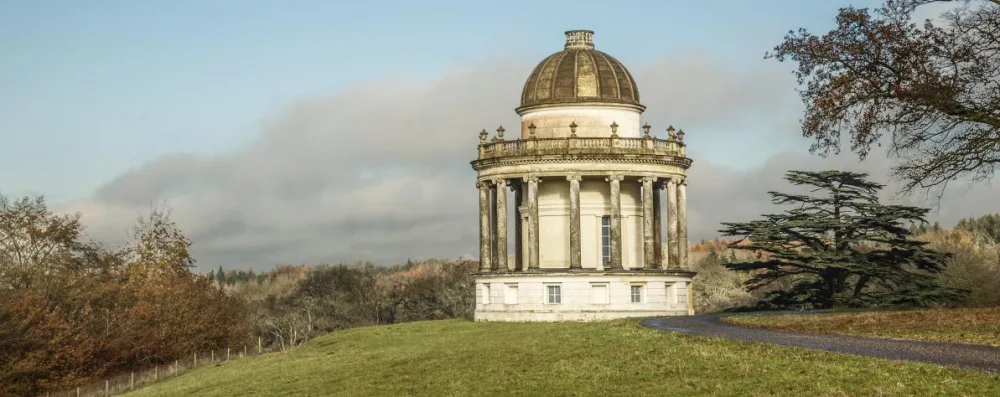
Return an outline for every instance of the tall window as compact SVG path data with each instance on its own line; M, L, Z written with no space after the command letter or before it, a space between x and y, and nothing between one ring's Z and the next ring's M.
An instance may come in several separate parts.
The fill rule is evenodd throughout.
M601 221L601 236L602 258L602 263L607 266L611 261L611 238L610 234L611 228L611 221L610 216L602 216Z
M636 285L632 285L631 288L631 302L634 303L641 303L642 301L642 286Z
M554 304L561 303L561 290L560 286L556 285L548 285L547 288L547 303Z

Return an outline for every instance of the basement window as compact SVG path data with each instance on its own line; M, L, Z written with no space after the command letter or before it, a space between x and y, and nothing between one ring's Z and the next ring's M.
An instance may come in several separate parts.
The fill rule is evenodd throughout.
M643 303L643 287L640 285L631 285L631 303Z
M547 285L546 288L546 303L551 304L557 304L561 303L561 286L557 285Z

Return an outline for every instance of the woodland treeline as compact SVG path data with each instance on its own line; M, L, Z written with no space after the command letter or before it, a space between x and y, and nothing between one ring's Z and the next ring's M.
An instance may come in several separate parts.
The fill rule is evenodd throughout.
M116 248L87 240L79 215L52 214L42 197L8 198L0 194L0 395L34 395L73 387L99 378L168 364L196 353L257 345L259 339L269 347L283 348L296 345L316 335L347 327L469 316L475 303L470 275L476 264L468 262L427 262L387 267L363 263L333 266L279 266L265 273L233 272L221 284L215 274L204 275L194 270L195 260L189 252L191 242L162 209L137 221L126 244Z
M189 241L164 211L155 211L135 223L128 243L118 248L87 241L79 217L53 214L41 198L8 199L0 196L0 311L0 395L33 395L68 388L102 377L144 369L189 357L191 353L256 345L259 337L264 346L279 349L295 346L324 333L352 327L471 316L475 298L472 275L479 263L471 261L423 261L383 267L369 262L311 266L279 265L267 271L224 269L203 274L195 270ZM1000 214L962 220L954 230L932 225L914 225L910 230L931 248L951 254L945 270L936 276L942 285L971 291L965 305L1000 305ZM778 282L771 288L748 292L744 286L748 275L728 270L725 265L748 260L751 254L730 248L733 241L721 239L692 244L690 258L698 274L694 287L696 309L701 313L751 305L771 290L787 287Z
M957 302L948 302L948 306L987 307L1000 306L1000 214L989 214L984 216L961 219L954 228L941 227L937 222L910 225L909 230L915 240L926 242L929 249L949 254L943 271L934 275L938 284L945 287L969 291L967 299ZM749 274L732 271L726 266L754 260L757 254L730 248L737 239L722 238L691 245L689 257L698 273L693 285L696 310L701 313L746 307L752 307L771 291L788 290L794 280L783 280L761 289L750 292L745 287Z

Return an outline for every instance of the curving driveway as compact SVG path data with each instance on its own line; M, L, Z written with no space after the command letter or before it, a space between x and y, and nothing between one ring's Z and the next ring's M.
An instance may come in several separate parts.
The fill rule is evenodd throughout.
M826 334L812 334L744 327L725 323L720 320L720 315L699 315L694 316L659 317L643 320L642 325L656 329L698 335L767 343L889 359L927 362L944 365L976 368L990 372L1000 372L1000 348L985 345L875 338L869 337Z

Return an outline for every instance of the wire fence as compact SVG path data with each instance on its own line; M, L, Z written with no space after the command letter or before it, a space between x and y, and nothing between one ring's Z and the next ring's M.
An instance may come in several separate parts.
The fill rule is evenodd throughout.
M145 369L98 379L72 389L43 394L47 397L103 397L121 394L188 372L198 367L222 364L231 361L275 352L281 350L276 348L264 348L258 342L258 346L235 348L228 348L224 350L212 350L205 352L194 353L171 363L162 364Z

